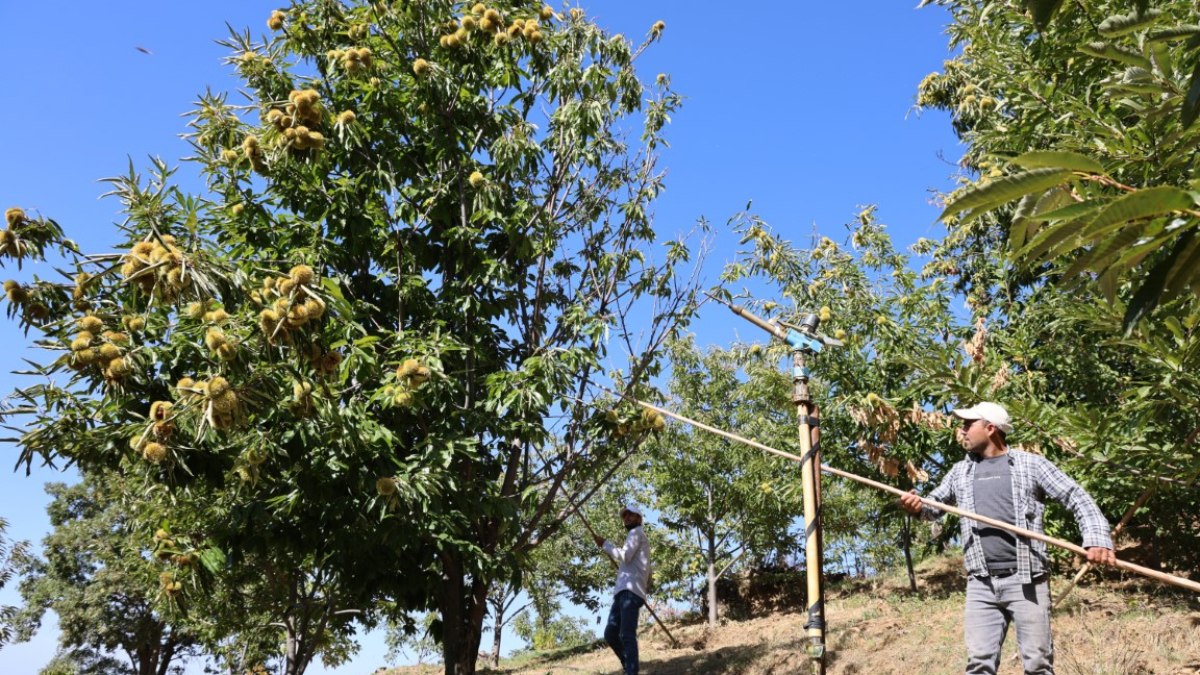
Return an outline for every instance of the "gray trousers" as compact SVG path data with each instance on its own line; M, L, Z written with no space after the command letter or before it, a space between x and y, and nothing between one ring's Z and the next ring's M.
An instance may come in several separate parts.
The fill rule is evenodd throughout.
M1003 578L970 576L968 580L964 620L964 632L968 658L965 672L969 675L996 675L1001 655L1001 650L1009 623L1015 623L1018 646L1026 675L1053 675L1053 647L1050 626L1050 592L1046 578L1042 577L1029 584L1022 584L1016 574Z

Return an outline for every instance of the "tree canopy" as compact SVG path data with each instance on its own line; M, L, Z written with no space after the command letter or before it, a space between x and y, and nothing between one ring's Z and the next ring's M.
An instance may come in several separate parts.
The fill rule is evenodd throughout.
M144 483L157 508L144 522L163 522L209 564L177 570L171 600L183 612L202 569L240 594L285 634L286 672L297 673L360 625L370 626L386 615L438 609L432 631L443 643L448 672L473 673L488 591L495 581L518 580L536 532L554 525L557 501L617 461L634 438L618 439L579 399L597 377L637 388L658 370L662 341L688 319L695 283L679 271L691 254L683 241L658 242L649 213L664 176L655 163L663 128L679 102L665 77L644 85L633 68L638 55L664 34L659 22L637 43L603 32L579 9L563 13L533 2L348 4L312 0L273 12L264 41L236 32L224 41L250 102L234 105L224 93L205 93L192 115L189 137L208 190L192 195L175 186L164 162L109 180L127 215L115 253L79 253L53 218L11 208L4 236L4 262L37 263L57 248L66 258L69 279L7 284L9 311L51 355L31 370L39 382L19 390L22 462L66 460L88 473L118 471Z

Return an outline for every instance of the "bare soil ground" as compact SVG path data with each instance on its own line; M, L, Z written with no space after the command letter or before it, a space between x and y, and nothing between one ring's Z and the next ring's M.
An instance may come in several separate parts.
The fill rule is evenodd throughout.
M918 573L920 591L912 595L905 577L846 582L828 592L827 672L834 675L903 673L907 675L961 674L964 660L961 632L964 581L959 558L929 560ZM1054 616L1056 670L1062 675L1170 675L1200 672L1200 598L1164 593L1161 587L1124 582L1110 582L1076 589ZM674 648L660 629L644 626L640 636L642 672L648 675L784 675L810 672L804 649L804 616L797 611L737 622L726 621L712 631L702 624L669 626L681 645ZM619 675L618 659L601 642L589 646L561 652L524 655L487 672L497 675ZM1019 675L1023 671L1016 653L1015 637L1010 629L1004 649L1002 675ZM389 670L392 675L432 675L442 672L440 666ZM1051 582L1054 591L1065 586L1066 578Z

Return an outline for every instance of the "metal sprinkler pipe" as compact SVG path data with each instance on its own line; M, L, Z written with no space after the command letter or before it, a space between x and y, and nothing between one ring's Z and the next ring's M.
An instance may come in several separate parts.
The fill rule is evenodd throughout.
M747 309L709 295L735 313L791 347L793 387L792 400L796 410L799 443L801 450L801 475L806 536L805 554L806 562L806 598L808 618L805 627L808 640L807 650L814 673L818 675L825 673L825 634L823 560L823 544L820 495L819 448L812 439L818 424L814 404L809 387L810 372L807 367L806 358L822 350L824 345L841 345L839 341L819 334L820 316L810 313L802 316L796 326L763 320Z

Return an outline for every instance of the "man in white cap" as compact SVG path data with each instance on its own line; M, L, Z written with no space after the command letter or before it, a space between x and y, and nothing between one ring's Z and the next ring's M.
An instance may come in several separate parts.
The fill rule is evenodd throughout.
M614 590L614 599L604 634L605 639L621 661L625 675L637 675L639 668L637 630L639 609L646 603L650 572L650 546L642 527L643 517L636 505L628 504L620 509L619 514L627 531L627 535L623 546L617 547L614 543L594 535L595 544L600 547L619 565Z
M969 456L955 464L928 498L1039 533L1043 532L1044 499L1047 495L1072 511L1079 526L1090 563L1115 564L1109 525L1094 500L1074 481L1043 457L1007 446L1007 437L1013 427L1008 411L994 402L984 402L952 413L963 422L956 435ZM968 579L964 623L968 674L996 674L1002 647L1009 622L1015 622L1019 649L1027 675L1053 674L1053 661L1046 545L962 517L960 528ZM914 490L900 499L904 509L927 520L939 519L944 512L922 504Z

